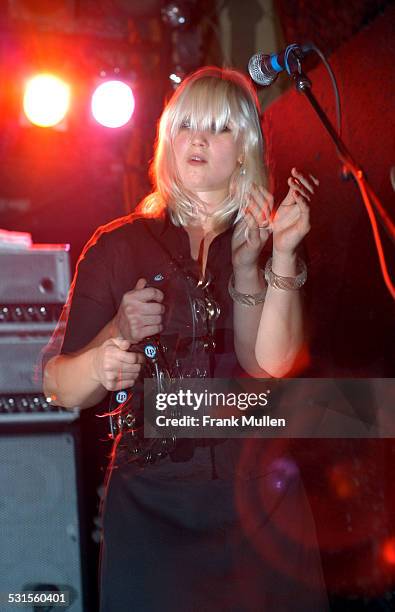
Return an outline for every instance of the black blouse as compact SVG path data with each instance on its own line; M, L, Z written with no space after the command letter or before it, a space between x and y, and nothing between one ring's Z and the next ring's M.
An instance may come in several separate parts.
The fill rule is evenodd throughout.
M174 299L180 301L180 296L166 295L166 275L176 274L179 269L186 275L191 271L196 273L197 263L191 258L189 238L184 228L175 226L166 214L163 218L144 218L131 215L117 220L98 229L83 251L77 266L77 271L61 353L71 353L79 350L89 343L116 314L124 294L134 288L139 277L147 279L148 284L163 289L165 296L164 305L174 309ZM210 293L221 310L215 324L215 340L216 344L215 373L216 377L227 377L243 375L235 357L233 339L233 307L227 288L232 269L231 252L232 225L227 230L216 236L210 245L207 259L206 274L211 277ZM186 313L185 328L190 324Z

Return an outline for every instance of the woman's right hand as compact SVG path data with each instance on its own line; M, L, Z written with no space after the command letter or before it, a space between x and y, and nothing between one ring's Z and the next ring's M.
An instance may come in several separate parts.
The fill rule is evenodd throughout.
M115 391L131 387L135 382L140 373L141 367L145 360L144 355L136 352L128 352L130 342L119 338L111 338L98 347L92 349L93 353L93 378L109 391Z
M136 344L145 338L159 333L163 330L162 317L165 309L162 303L164 296L163 292L156 288L152 287L146 287L147 283L146 279L140 278L137 282L134 289L124 294L117 314L113 321L113 337L129 341L130 344Z
M246 270L257 267L260 254L262 249L269 237L272 230L270 226L274 200L272 194L267 191L263 186L258 186L254 184L248 196L248 205L243 216L236 226L232 238L232 259L233 269L235 273L239 271L244 275Z

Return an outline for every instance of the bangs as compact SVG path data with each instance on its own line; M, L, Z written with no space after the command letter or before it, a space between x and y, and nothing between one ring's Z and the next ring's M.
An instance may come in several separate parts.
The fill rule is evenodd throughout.
M187 127L194 131L211 131L215 133L219 133L228 127L237 139L239 131L245 129L246 123L245 111L240 100L240 92L236 92L236 86L231 82L211 77L206 77L192 83L186 92L182 93L175 106L171 124L171 137L174 138L180 128Z

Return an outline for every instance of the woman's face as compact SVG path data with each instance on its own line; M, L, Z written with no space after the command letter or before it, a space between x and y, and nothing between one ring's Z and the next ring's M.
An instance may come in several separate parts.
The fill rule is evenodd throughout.
M239 141L234 138L231 125L219 133L212 131L192 131L186 123L180 129L174 140L173 147L177 170L185 188L199 196L205 202L215 204L222 202L228 194L231 177L236 168L241 162L241 147Z

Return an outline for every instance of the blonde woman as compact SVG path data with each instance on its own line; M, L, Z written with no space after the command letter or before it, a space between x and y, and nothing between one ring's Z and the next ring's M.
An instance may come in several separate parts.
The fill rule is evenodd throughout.
M183 376L230 377L247 375L280 377L290 371L303 346L303 329L299 289L307 275L295 252L309 228L308 203L318 182L292 168L288 195L274 213L272 195L264 188L262 169L263 147L256 95L247 79L239 72L210 67L199 70L184 81L168 103L159 122L158 139L152 168L153 190L133 214L99 229L85 248L79 262L67 309L67 326L60 354L49 360L44 371L44 389L62 407L91 407L103 401L110 392L132 387L136 407L141 401L144 338L161 337L173 370ZM305 498L295 474L280 492L269 488L267 461L246 465L242 460L242 441L179 440L165 454L145 453L142 440L133 460L130 447L120 433L113 455L104 507L104 539L101 568L101 612L223 610L247 611L268 610L325 610L318 556L301 535L301 541L288 541L284 534L273 535L277 516L287 516L312 534ZM246 533L242 508L235 501L241 490L260 496L263 482L266 497L254 539ZM273 234L273 255L268 262L260 262L262 248ZM287 558L286 569L272 559Z

